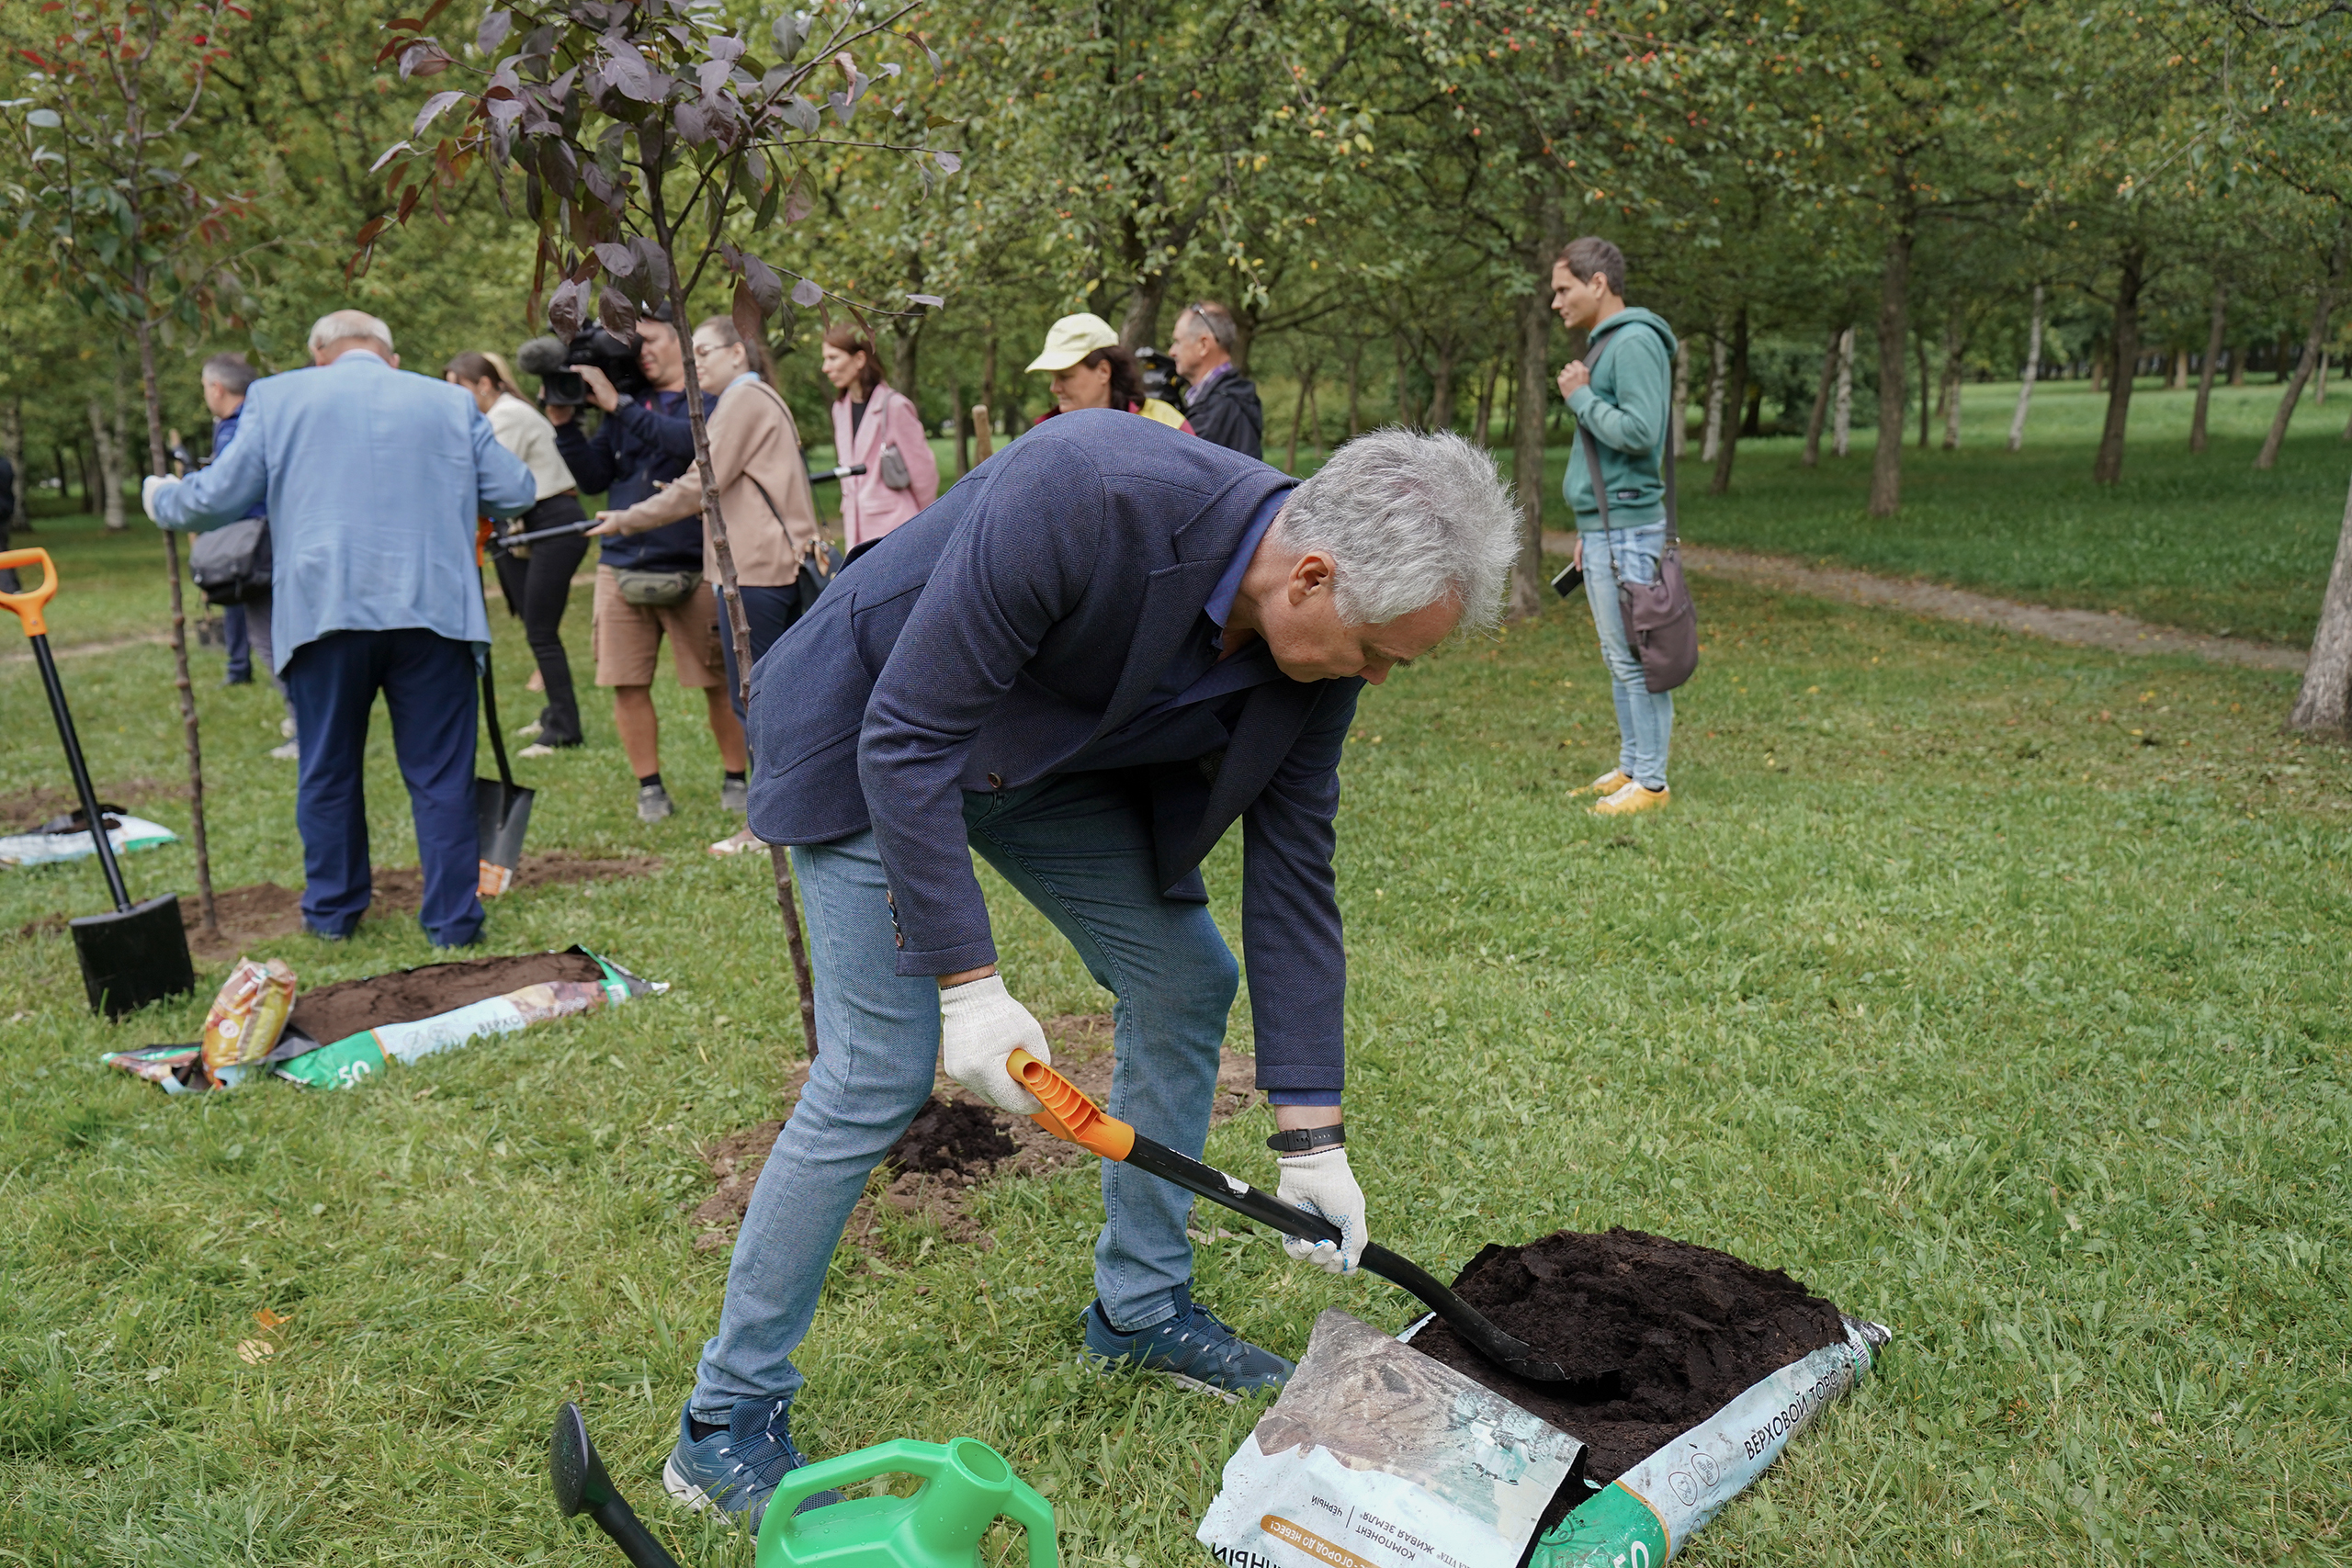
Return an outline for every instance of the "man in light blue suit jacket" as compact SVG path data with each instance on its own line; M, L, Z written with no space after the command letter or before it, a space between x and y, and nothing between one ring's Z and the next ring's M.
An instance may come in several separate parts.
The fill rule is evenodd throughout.
M379 690L388 702L397 758L409 790L424 883L420 922L438 946L474 942L483 924L472 777L477 730L477 652L491 641L473 543L476 515L514 516L535 502L531 470L503 447L464 389L398 368L389 329L376 318L346 310L320 319L308 341L315 367L265 378L249 388L237 439L212 466L184 480L153 476L145 483L146 512L162 527L201 531L232 523L266 500L273 533L273 651L301 734L297 818L305 851L304 924L315 934L339 940L355 929L372 898L361 768L370 711Z

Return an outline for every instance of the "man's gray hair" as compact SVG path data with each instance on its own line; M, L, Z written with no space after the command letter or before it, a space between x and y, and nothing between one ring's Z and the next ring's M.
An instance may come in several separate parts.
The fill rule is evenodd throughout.
M201 381L216 385L231 396L243 397L258 374L243 354L231 352L215 355L204 361L199 373Z
M1521 514L1487 452L1452 433L1426 434L1393 427L1374 431L1340 446L1319 470L1297 488L1279 516L1283 544L1298 551L1328 553L1335 564L1333 589L1337 612L1350 625L1380 625L1449 598L1460 605L1462 632L1485 633L1498 625L1509 573L1521 547Z
M1178 317L1179 327L1186 316L1192 317L1201 330L1209 334L1221 349L1229 354L1236 348L1238 337L1237 323L1229 309L1218 301L1204 300L1188 304Z
M318 320L310 332L307 346L313 355L332 342L347 339L368 339L379 343L387 355L393 350L393 339L389 326L379 319L356 310L341 310L328 313Z

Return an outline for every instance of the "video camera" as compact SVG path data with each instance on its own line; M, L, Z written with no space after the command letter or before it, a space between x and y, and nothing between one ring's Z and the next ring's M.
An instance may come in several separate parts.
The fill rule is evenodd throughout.
M1140 385L1144 396L1175 403L1181 400L1182 384L1171 355L1155 348L1144 347L1134 351L1133 356L1137 367Z
M622 398L632 398L649 389L650 383L643 373L637 337L615 335L600 325L592 325L576 334L568 345L553 335L535 339L522 345L515 357L519 370L540 378L546 403L576 407L590 402L584 379L576 367L592 367L603 372Z

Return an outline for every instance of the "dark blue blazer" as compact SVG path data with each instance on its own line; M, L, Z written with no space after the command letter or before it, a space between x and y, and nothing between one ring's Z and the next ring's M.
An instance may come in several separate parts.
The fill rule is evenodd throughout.
M1204 606L1261 503L1295 482L1261 463L1127 412L1075 412L1035 427L855 560L755 666L750 714L752 829L767 842L817 844L872 828L887 871L902 945L896 972L928 976L993 964L997 955L962 817L964 792L1023 785L1055 773L1093 739L1117 731L1148 705L1163 671L1199 626ZM1244 823L1243 931L1262 1089L1341 1089L1345 964L1332 863L1340 758L1362 681L1277 679L1252 687L1223 755L1148 769L1159 882L1171 898L1205 899L1196 868L1237 818Z

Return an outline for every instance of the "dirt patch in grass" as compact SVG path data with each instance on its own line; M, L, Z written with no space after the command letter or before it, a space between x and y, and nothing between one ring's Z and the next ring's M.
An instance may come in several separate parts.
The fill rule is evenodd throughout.
M1487 1361L1438 1320L1414 1336L1413 1347L1495 1391L1588 1444L1588 1475L1603 1485L1768 1375L1812 1351L1847 1338L1840 1310L1781 1271L1757 1267L1721 1251L1619 1227L1603 1234L1557 1233L1515 1248L1489 1246L1470 1261L1454 1285L1459 1294L1508 1331L1535 1345L1594 1398L1563 1398L1557 1385L1523 1381ZM1565 1515L1569 1500L1555 1503L1555 1514Z
M1096 1157L1047 1134L1028 1119L997 1110L942 1076L931 1101L885 1157L886 1182L862 1198L844 1230L844 1241L868 1251L879 1248L877 1202L908 1218L929 1216L948 1241L991 1248L993 1241L969 1213L970 1196L979 1186L1002 1178L1045 1174ZM693 1209L696 1250L709 1250L730 1244L759 1174L784 1124L775 1120L729 1134L703 1151L717 1189ZM1115 1061L1110 1014L1058 1015L1043 1021L1058 1068L1099 1104L1108 1100ZM1221 1058L1212 1122L1227 1121L1257 1103L1253 1059L1227 1048ZM797 1100L808 1074L804 1065L786 1087L786 1101Z
M79 810L79 800L69 786L37 785L0 794L0 833L33 832L52 818ZM134 809L152 801L186 799L186 786L144 776L96 786L96 792L103 808ZM58 768L63 773L62 753L58 753Z
M603 972L595 961L574 952L482 959L443 964L333 984L298 994L287 1025L323 1043L334 1042L367 1029L423 1019L534 985L557 981L598 982Z

